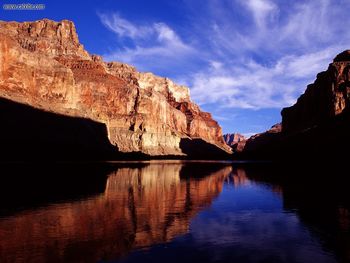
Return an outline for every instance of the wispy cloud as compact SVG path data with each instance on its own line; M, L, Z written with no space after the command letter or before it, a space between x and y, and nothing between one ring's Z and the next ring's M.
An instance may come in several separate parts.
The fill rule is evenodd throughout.
M115 13L111 14L99 14L100 20L106 27L117 35L121 43L117 49L110 53L104 55L107 60L116 60L133 64L144 70L150 67L158 64L158 66L171 66L171 63L182 62L189 55L194 53L195 51L190 45L185 43L172 28L165 23L161 22L155 22L141 25L132 22L122 17L118 14ZM123 40L129 40L128 44L124 44Z
M217 103L219 107L251 109L274 108L279 108L291 105L304 90L307 84L314 80L317 73L326 69L328 65L337 53L349 47L350 35L346 33L350 23L344 10L350 7L350 2L343 1L341 6L330 0L310 1L295 1L286 5L281 1L259 0L234 0L217 3L215 7L208 5L206 16L208 21L212 21L212 26L207 28L205 34L211 37L205 38L211 48L210 53L212 57L206 67L198 71L194 76L191 83L192 88L191 93L195 101L203 105Z
M101 21L107 28L115 33L120 37L126 37L134 39L138 39L147 37L149 34L153 33L154 29L144 26L138 26L133 24L129 21L123 18L118 14L114 13L109 15L105 14L99 14Z
M250 60L238 65L231 65L228 67L209 67L208 70L195 74L193 78L191 93L192 97L200 104L218 103L219 107L230 108L260 109L263 108L281 108L293 104L296 99L305 88L311 79L315 78L316 73L326 69L329 62L336 53L342 48L335 46L316 52L297 56L295 55L287 55L282 57L271 65L262 65L253 60Z
M278 109L293 104L305 89L306 85L314 80L318 72L325 70L336 54L350 47L350 35L348 31L350 20L347 12L350 8L350 0L297 0L288 2L280 0L184 0L181 9L183 24L182 28L172 21L158 21L154 18L149 18L148 22L132 21L118 14L99 14L102 24L116 35L117 44L113 50L105 55L105 59L122 61L136 65L141 70L167 73L166 75L189 85L191 89L192 99L206 108L218 108L221 113L238 109L249 110Z
M248 8L248 9L252 14L258 28L263 29L268 25L268 22L273 22L275 16L278 9L277 5L272 2L273 1L265 0L241 0L241 3Z

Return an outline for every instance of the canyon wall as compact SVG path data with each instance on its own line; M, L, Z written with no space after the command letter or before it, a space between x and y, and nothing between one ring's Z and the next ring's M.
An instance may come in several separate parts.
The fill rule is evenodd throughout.
M109 141L121 152L141 152L151 155L187 155L180 147L181 140L201 139L205 142L213 145L224 152L230 153L230 148L223 142L221 129L216 121L212 119L210 113L202 112L198 106L191 101L188 88L176 84L167 78L158 77L150 73L140 73L132 66L116 62L104 62L100 56L89 54L79 42L74 24L70 21L56 22L46 19L33 22L6 22L0 21L0 97L29 105L41 110L74 117L82 117L105 124L107 128Z
M282 117L282 125L275 125L269 131L251 137L246 143L243 148L235 152L237 158L248 159L270 159L287 161L296 160L304 162L317 161L323 159L329 161L337 161L347 159L346 149L350 146L350 140L347 138L350 131L350 113L349 109L350 97L350 51L346 50L336 56L326 71L319 73L314 83L307 86L306 91L302 94L294 105L283 109L281 113Z
M314 83L307 86L307 88L303 95L301 95L295 104L288 108L284 108L281 113L282 115L282 122L283 132L288 133L296 132L311 128L326 122L349 109L350 97L350 50L346 50L336 56L326 71L319 73Z

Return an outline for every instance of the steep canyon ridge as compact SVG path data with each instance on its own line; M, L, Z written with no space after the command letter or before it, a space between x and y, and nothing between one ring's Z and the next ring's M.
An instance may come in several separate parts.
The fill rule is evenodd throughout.
M314 83L307 86L306 91L301 95L293 106L285 108L281 111L282 119L282 123L274 125L269 131L259 134L253 136L240 144L241 158L264 159L276 159L293 160L298 159L306 161L315 158L324 158L328 160L339 160L347 157L348 155L344 153L350 145L350 141L348 135L350 131L350 50L346 50L336 56L326 71L319 73Z
M100 56L89 54L79 42L74 23L66 20L59 22L44 19L33 22L8 22L0 21L0 97L8 102L20 103L50 113L54 113L60 116L76 117L93 121L91 131L98 124L104 124L108 141L121 152L140 152L150 155L186 155L185 149L194 141L207 145L222 153L230 153L230 149L223 141L221 128L209 113L203 112L196 104L191 101L188 87L180 86L169 79L156 76L150 73L140 73L132 66L117 62L104 62ZM17 136L16 140L26 135L25 129L31 126L23 127L23 132ZM12 118L1 113L2 120ZM11 126L12 122L7 120L7 126ZM88 136L82 144L89 142ZM32 139L29 137L21 143Z

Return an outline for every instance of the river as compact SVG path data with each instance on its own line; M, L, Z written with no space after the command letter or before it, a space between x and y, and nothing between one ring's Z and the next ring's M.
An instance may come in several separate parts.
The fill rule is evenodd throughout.
M174 161L126 162L95 165L88 164L38 167L31 165L6 165L1 167L0 236L0 262L201 262L350 262L350 223L349 196L342 172L322 169L310 169L262 164L256 165L225 162L188 162Z

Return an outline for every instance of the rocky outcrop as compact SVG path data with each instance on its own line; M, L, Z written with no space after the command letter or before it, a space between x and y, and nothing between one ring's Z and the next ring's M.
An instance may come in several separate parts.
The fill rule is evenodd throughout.
M242 135L238 133L234 133L230 134L224 134L223 137L224 140L227 145L231 146L231 147L240 142L246 140L246 138Z
M222 138L221 128L209 113L202 112L198 106L191 101L188 88L177 85L169 79L156 76L150 73L139 73L134 67L118 62L104 62L100 56L89 54L79 42L74 24L70 21L65 20L58 22L45 19L33 22L0 22L0 97L29 105L41 110L74 117L82 117L105 124L107 128L109 141L122 152L141 152L151 155L186 155L180 146L182 140L199 139L206 143L212 144L223 151L229 153L230 149L225 144Z

